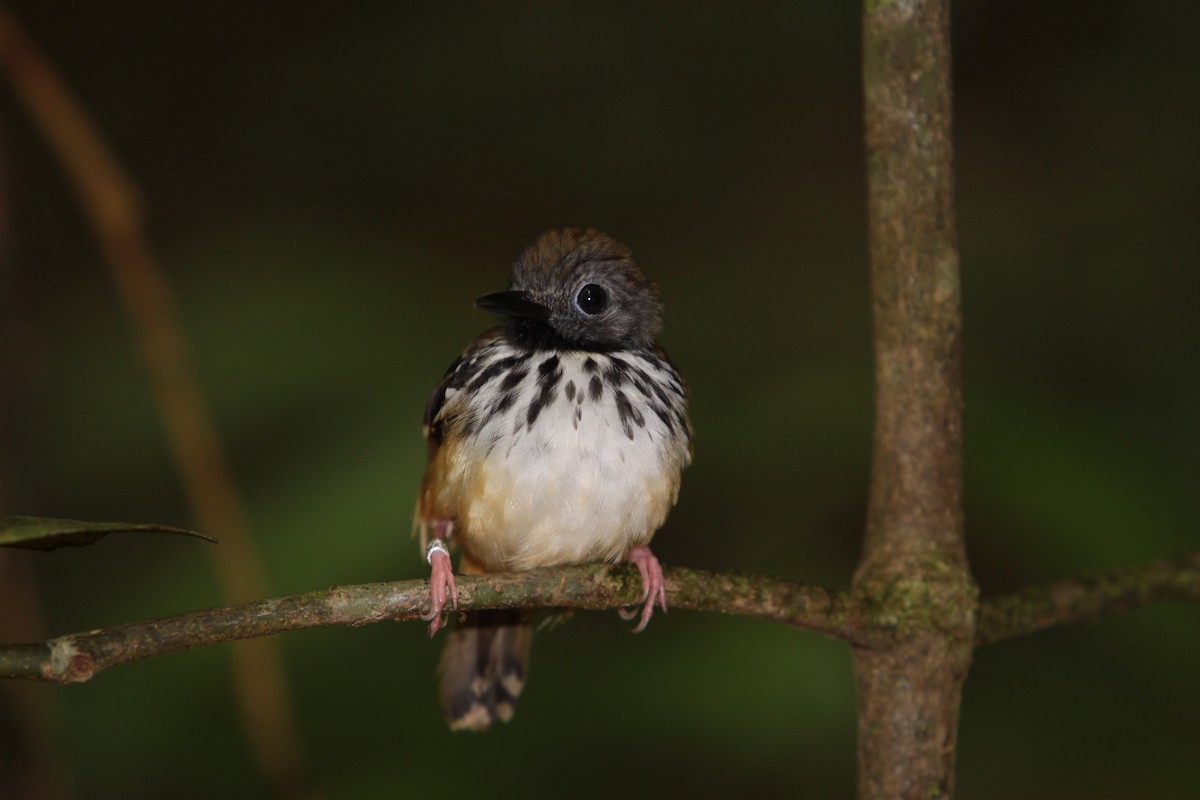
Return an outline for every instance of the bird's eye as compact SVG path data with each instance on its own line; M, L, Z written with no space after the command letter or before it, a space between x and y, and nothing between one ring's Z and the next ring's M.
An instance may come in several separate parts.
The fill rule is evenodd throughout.
M585 314L594 315L601 313L608 306L608 295L604 288L596 284L587 284L581 288L576 298L576 304Z

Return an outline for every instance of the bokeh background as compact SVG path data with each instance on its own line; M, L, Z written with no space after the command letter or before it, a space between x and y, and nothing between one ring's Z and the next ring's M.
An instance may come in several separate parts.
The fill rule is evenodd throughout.
M847 586L859 551L869 463L872 388L856 3L344 3L8 2L90 111L144 192L150 236L173 288L276 594L426 573L408 530L424 456L419 420L427 394L464 344L491 321L470 306L474 296L503 287L512 257L544 228L594 225L629 243L668 297L664 342L690 381L698 449L677 509L654 543L665 562ZM966 327L967 526L972 564L984 593L1138 562L1200 545L1200 405L1197 401L1200 196L1200 71L1194 53L1200 6L1185 3L962 0L954 8L957 170ZM298 728L315 791L329 799L395 796L852 796L855 704L849 651L839 643L763 622L676 611L633 638L614 614L582 614L536 642L529 687L514 722L484 736L450 736L437 714L433 676L439 646L416 624L308 631L282 637ZM0 450L7 513L192 524L126 316L61 168L8 91L0 99L3 206ZM958 794L965 798L1180 798L1200 792L1200 609L1160 607L983 648L965 687ZM227 646L126 665L81 686L6 685L0 698L0 795L33 764L67 797L269 797L235 714ZM7 589L34 581L38 602L7 603L0 613L49 636L222 603L202 543L113 536L87 550L0 554Z

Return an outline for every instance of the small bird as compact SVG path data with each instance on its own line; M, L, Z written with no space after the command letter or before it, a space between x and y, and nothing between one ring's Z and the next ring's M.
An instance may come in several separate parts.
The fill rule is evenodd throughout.
M595 229L574 228L544 233L515 259L509 289L478 298L475 306L506 317L504 324L480 335L453 363L428 401L423 420L430 458L418 499L415 522L431 569L430 635L437 633L447 600L458 602L448 543L459 547L461 573L497 572L625 559L639 567L644 593L637 632L649 623L656 603L666 612L663 572L648 544L677 500L681 471L693 457L685 383L655 339L663 324L659 289L642 274L627 247ZM509 721L526 677L532 632L529 613L517 610L469 612L449 634L441 661L440 703L450 728L483 730L497 719Z

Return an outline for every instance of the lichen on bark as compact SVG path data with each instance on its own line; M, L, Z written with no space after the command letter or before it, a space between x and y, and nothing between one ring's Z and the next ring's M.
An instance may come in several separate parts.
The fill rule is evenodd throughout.
M969 573L963 535L962 494L962 364L960 284L953 197L948 6L946 0L868 2L864 5L864 97L876 390L876 414L870 496L862 562L855 574L853 593L890 637L881 646L856 649L855 665L859 699L859 797L863 798L948 796L953 790L955 744L961 693L972 653L977 591Z

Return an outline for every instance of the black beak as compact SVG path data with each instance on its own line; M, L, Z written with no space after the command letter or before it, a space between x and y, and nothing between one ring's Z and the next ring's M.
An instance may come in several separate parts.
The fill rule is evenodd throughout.
M501 291L478 298L475 302L475 307L500 315L531 319L548 322L550 314L549 309L533 300L527 292L521 291Z

